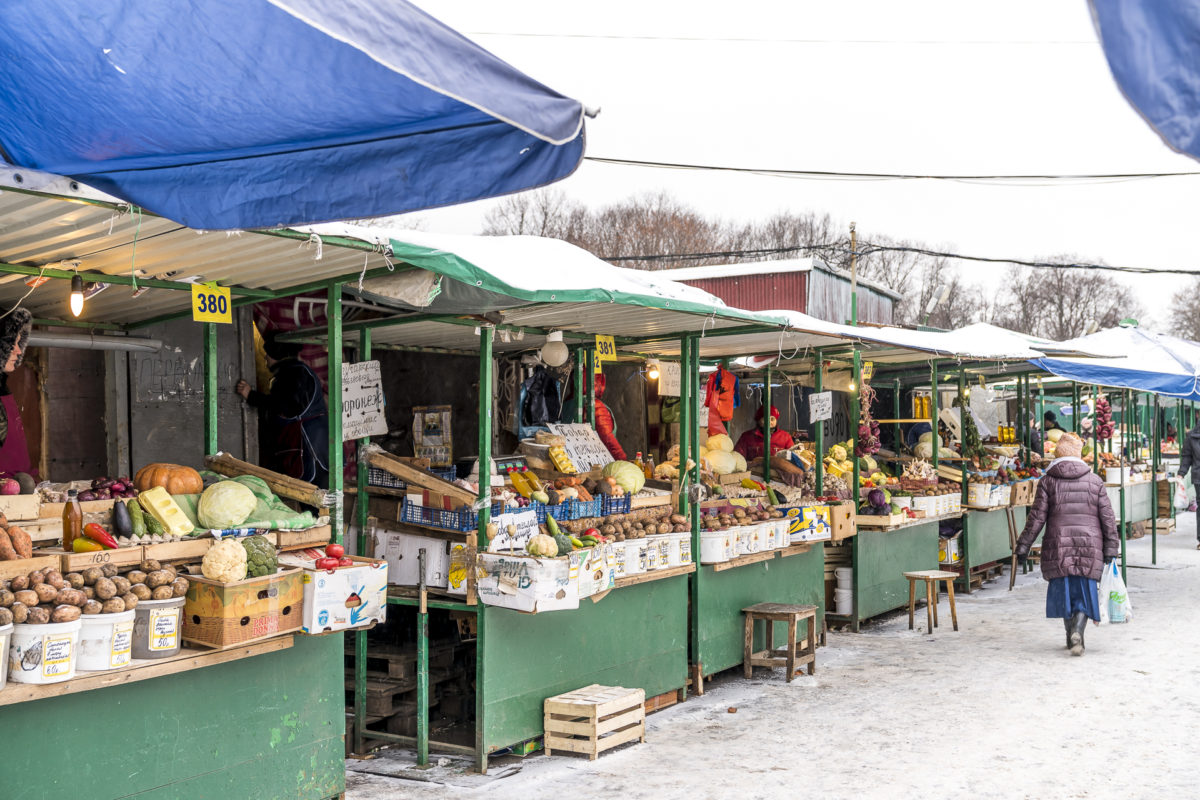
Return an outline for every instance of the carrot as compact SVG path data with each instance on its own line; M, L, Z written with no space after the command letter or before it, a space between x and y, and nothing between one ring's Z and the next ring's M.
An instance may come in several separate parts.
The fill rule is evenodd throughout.
M16 560L20 557L14 548L8 533L0 527L0 560Z
M15 525L8 528L7 533L13 547L20 558L32 558L32 541L30 535L21 528Z

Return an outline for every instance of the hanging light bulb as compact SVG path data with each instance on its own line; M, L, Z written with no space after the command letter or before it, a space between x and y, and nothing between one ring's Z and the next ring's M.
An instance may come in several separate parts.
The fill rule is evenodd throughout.
M82 312L84 304L84 283L81 277L76 273L71 280L71 289L69 302L69 306L73 316L78 317Z
M657 380L660 374L659 367L659 362L656 360L650 360L648 363L647 377L651 380Z
M552 331L547 334L546 341L540 351L540 358L547 366L554 367L561 366L569 359L569 351L563 340L562 331Z

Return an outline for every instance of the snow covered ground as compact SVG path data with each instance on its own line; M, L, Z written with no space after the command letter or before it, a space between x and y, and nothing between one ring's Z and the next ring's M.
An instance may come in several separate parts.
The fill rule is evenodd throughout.
M1016 589L1009 593L1007 576L958 601L960 632L952 632L945 597L940 606L943 625L934 635L908 630L906 613L871 624L860 633L830 633L827 647L818 650L817 674L785 683L781 673L758 668L754 680L731 678L715 681L705 695L647 717L647 743L620 748L592 762L571 755L498 760L486 776L466 774L464 763L453 759L432 770L414 770L411 754L386 750L378 759L348 761L347 800L451 797L526 800L564 796L710 800L794 797L1164 798L1196 796L1196 777L1190 770L1200 732L1200 550L1196 549L1194 514L1180 513L1178 531L1158 539L1158 568L1151 568L1150 537L1128 543L1129 583L1135 618L1130 624L1088 628L1084 658L1068 656L1061 621L1044 619L1044 583L1037 572L1019 577Z

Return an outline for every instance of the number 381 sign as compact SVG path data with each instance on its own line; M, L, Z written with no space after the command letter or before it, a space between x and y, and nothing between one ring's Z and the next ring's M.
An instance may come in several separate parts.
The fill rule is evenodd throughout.
M208 284L193 284L191 290L193 320L199 322L223 323L232 324L230 289L226 287L220 287L213 283Z

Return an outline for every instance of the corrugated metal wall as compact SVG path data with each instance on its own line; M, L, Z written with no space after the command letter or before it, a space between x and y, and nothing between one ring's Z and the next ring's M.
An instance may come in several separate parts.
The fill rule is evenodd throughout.
M831 322L844 323L849 320L851 288L849 277L831 273L821 269L814 269L809 275L808 307L806 311L809 315ZM860 284L858 288L858 319L862 322L889 324L893 322L893 299Z
M806 302L807 272L796 271L780 273L688 280L683 282L718 296L729 306L752 311L777 310L783 309L806 312Z

